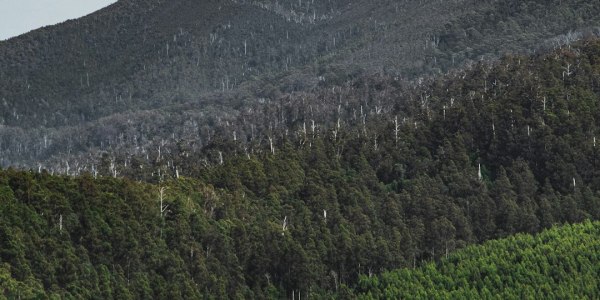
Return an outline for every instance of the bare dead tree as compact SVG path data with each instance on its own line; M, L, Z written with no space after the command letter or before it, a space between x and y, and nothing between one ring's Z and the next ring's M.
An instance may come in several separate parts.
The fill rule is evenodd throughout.
M270 150L273 155L275 154L275 149L273 144L273 140L271 136L268 136L269 143L270 147Z
M287 231L288 224L288 220L286 215L282 223L282 231L281 235L284 236L286 231Z
M395 126L394 130L395 136L395 143L397 147L399 136L399 127L398 118L399 117L395 116L394 124Z
M160 210L160 217L163 218L166 214L166 210L167 210L169 205L165 205L164 202L164 194L167 187L160 187L159 192Z

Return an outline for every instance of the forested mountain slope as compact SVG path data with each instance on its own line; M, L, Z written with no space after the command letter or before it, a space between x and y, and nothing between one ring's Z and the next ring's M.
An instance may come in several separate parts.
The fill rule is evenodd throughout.
M557 224L600 219L600 195L597 136L599 131L600 41L592 39L536 56L508 56L493 64L482 63L463 71L408 87L392 76L362 76L340 85L324 83L312 91L281 95L277 101L253 104L237 117L213 124L202 147L184 135L197 136L199 132L173 126L169 118L152 120L160 125L145 124L150 130L165 130L173 136L144 149L135 143L135 131L118 138L132 142L133 148L121 147L118 139L111 142L115 150L99 159L72 161L60 171L80 176L57 176L46 171L0 171L0 276L8 278L6 290L28 297L45 294L79 298L194 298L201 297L234 298L287 297L300 293L311 298L326 297L359 287L361 275L374 275L390 270L421 265L467 245L523 232L534 233Z
M0 43L0 165L30 167L34 170L0 169L0 294L10 298L58 297L73 298L284 298L300 294L314 298L379 292L396 283L364 277L434 261L468 245L524 232L535 233L558 224L600 219L599 133L600 117L600 41L595 37L600 7L589 1L261 1L123 0L95 14ZM430 272L431 264L413 272ZM536 52L530 55L503 53Z
M552 48L567 44L586 35L596 34L599 24L600 8L589 1L390 1L386 0L370 1L262 1L122 0L111 6L84 18L49 27L0 43L0 129L2 165L34 166L39 162L50 168L58 168L57 162L76 154L89 154L98 151L112 151L123 132L134 132L140 146L148 147L149 139L159 143L174 133L147 129L156 120L166 120L168 126L178 126L189 121L191 130L215 129L214 124L235 118L252 105L268 101L276 101L292 92L309 92L322 83L341 85L357 77L379 73L403 79L442 73L482 59L488 60L507 52L530 52L542 46ZM120 129L96 129L115 122ZM209 137L203 133L197 140L204 146Z
M363 277L359 285L360 292L357 298L366 299L439 299L443 298L468 299L521 299L525 298L542 299L597 299L600 295L599 287L600 269L600 222L586 222L577 225L557 227L534 236L528 235L518 235L506 239L488 242L480 246L471 246L454 254L438 263L431 263L414 270L405 269L370 278Z
M313 178L301 191L312 194L303 201L295 199L281 187L262 199L232 188L222 190L192 179L172 181L156 186L109 178L94 180L90 175L74 178L2 170L0 174L0 242L0 292L10 298L56 297L101 299L110 298L130 299L151 298L289 298L292 293L312 298L326 298L338 294L344 298L356 286L357 292L378 297L404 295L487 295L502 286L504 295L564 295L570 292L591 296L598 294L595 271L597 257L598 225L585 224L545 233L536 238L521 236L462 251L442 263L437 270L431 263L421 269L384 274L381 279L366 278L385 270L416 265L431 255L448 255L449 251L483 235L470 226L478 226L478 220L495 225L501 234L513 232L521 223L519 211L529 209L507 190L490 203L473 202L474 209L483 204L514 205L512 215L503 208L495 220L485 212L466 215L459 203L442 199L410 200L419 195L412 189L398 199L389 194L379 199L361 192L368 183L352 175L328 191L317 187ZM549 204L566 211L571 204L559 195L548 195L558 200ZM493 190L507 189L507 179L499 178ZM524 288L534 279L538 289ZM540 250L549 262L542 264ZM490 262L495 263L499 271L495 272ZM567 218L561 212L555 218Z

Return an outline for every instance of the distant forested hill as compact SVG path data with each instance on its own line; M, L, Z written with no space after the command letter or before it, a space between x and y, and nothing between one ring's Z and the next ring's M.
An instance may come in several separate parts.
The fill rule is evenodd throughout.
M87 17L46 28L0 43L0 148L2 164L35 167L39 162L51 168L58 167L57 161L76 154L88 154L98 151L111 151L122 133L133 131L146 147L149 140L163 141L174 133L149 130L155 120L169 120L169 126L176 126L189 121L191 130L215 129L215 123L235 118L251 105L268 101L276 101L292 92L309 92L322 83L343 85L358 77L377 73L403 80L444 73L478 61L497 58L507 52L528 53L537 49L556 48L598 32L600 8L589 1L383 1L263 1L121 0L115 4ZM203 133L197 140L204 145L209 137ZM118 123L120 128L114 131L105 123ZM96 129L101 122L108 129Z

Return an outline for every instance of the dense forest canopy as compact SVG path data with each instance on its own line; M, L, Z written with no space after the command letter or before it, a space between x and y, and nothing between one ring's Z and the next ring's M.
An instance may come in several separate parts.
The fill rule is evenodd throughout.
M145 153L105 154L92 169L73 177L34 171L5 170L0 173L2 215L0 227L2 276L9 279L5 291L18 291L25 296L54 295L66 297L171 298L228 298L289 297L298 293L314 298L370 291L364 278L399 268L416 267L469 245L524 232L534 233L557 224L581 222L600 217L600 195L597 172L598 83L600 71L600 41L593 39L538 56L509 56L494 64L478 64L469 70L408 87L388 76L358 78L345 87L325 84L311 93L294 94L271 106L258 106L235 122L217 128L207 145L194 152L183 139ZM265 123L243 127L243 119L260 115Z
M571 299L575 298L594 299L600 297L598 288L600 275L598 267L600 250L600 222L586 222L578 225L557 227L534 236L528 235L519 235L500 240L488 242L481 246L471 246L454 254L438 263L431 263L414 270L405 269L387 273L377 277L362 277L359 286L358 299L402 299L409 298L438 299L442 298L479 299Z
M0 220L0 298L140 299L313 298L485 297L499 293L507 297L597 297L597 247L600 212L599 136L600 116L600 42L598 34L600 7L589 1L362 1L261 1L123 0L90 16L0 42Z

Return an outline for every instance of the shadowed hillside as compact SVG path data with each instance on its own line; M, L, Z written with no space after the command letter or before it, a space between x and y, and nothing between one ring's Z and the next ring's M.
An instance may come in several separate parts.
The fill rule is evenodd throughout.
M475 61L493 59L507 52L530 52L541 47L554 48L595 33L600 14L598 6L585 1L386 1L260 1L122 0L111 6L84 18L45 28L0 43L0 135L2 139L3 165L35 165L39 162L50 164L51 156L105 150L108 145L95 139L82 140L84 136L100 134L103 140L116 139L123 130L99 132L79 132L75 141L57 143L66 135L73 137L69 127L90 128L105 118L129 120L127 127L138 127L153 120L146 117L157 113L178 124L189 120L169 117L169 111L179 111L179 107L198 107L190 122L213 129L214 120L234 118L248 105L266 100L277 101L281 94L312 90L320 84L341 84L364 74L378 73L408 79L442 73ZM56 141L53 151L34 149L42 143L47 149L49 141ZM152 139L165 139L173 132L154 133Z

